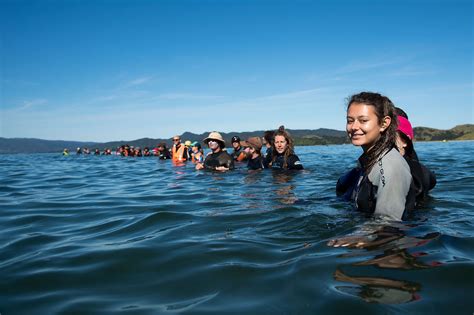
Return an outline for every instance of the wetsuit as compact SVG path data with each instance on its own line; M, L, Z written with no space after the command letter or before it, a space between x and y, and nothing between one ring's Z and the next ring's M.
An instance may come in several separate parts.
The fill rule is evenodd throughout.
M284 156L281 154L276 153L276 156L274 162L273 160L273 156L274 158L273 151L272 153L266 156L264 162L265 167L276 169L288 169L300 170L304 168L300 161L298 156L295 154L290 154L287 158L287 167L285 168L284 165Z
M338 195L354 202L356 208L360 211L381 215L393 220L402 220L406 211L414 209L415 203L415 192L413 188L413 181L409 166L405 160L394 147L380 159L372 168L368 174L364 171L367 160L364 153L359 159L360 167L354 169L340 178L336 186L336 191Z
M237 149L234 149L231 155L234 160L239 162L244 161L247 159L247 156L245 152L244 152L242 147L241 146Z
M208 155L207 156L204 161L204 168L208 170L214 170L217 168L215 167L223 166L233 170L234 166L234 161L232 157L225 151L220 151L216 153L212 153Z
M253 159L250 158L248 161L247 167L252 170L263 169L264 167L264 160L262 156L259 156Z
M423 200L428 194L429 190L435 187L436 183L436 175L432 172L425 166L416 159L411 159L406 156L403 156L409 165L411 174L413 178L413 187L415 191L416 199L417 203Z
M159 153L158 158L162 160L171 159L171 155L169 151L166 149L165 149L161 151L158 150Z

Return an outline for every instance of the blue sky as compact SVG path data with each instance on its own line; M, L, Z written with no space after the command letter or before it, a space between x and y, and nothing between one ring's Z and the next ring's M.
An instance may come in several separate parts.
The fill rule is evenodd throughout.
M350 95L364 90L382 93L407 112L413 125L447 129L459 124L473 123L473 0L301 1L130 1L0 1L1 59L0 85L0 136L89 141L133 140L144 137L165 138L188 131L199 133L215 130L228 132L274 129L283 124L290 129L345 128L345 100Z

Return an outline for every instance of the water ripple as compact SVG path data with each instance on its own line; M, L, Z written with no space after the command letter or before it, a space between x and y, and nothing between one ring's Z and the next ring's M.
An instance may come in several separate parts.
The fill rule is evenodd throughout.
M453 304L464 310L474 309L472 300L474 265L473 161L471 155L474 142L417 143L418 156L437 173L438 183L431 196L407 223L389 227L380 234L370 229L378 223L352 211L350 205L335 198L334 185L339 175L353 166L360 153L358 149L347 145L296 148L306 171L293 173L267 171L250 173L242 164L233 172L223 173L196 172L191 164L179 167L151 158L133 158L81 156L62 157L57 154L17 155L0 155L0 289L2 293L0 312L4 314L310 314L318 313L345 314L349 308L353 314L406 313L451 313ZM363 248L327 247L328 240L359 234L376 238L377 242Z

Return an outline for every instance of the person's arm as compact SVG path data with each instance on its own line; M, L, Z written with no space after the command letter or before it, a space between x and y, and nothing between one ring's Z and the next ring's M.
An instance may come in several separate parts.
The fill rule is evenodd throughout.
M298 156L294 154L295 155L290 155L288 158L287 165L288 169L296 170L300 170L303 169L303 166Z
M336 185L336 194L337 196L341 196L345 194L349 189L354 188L360 175L360 169L358 168L354 168L348 172L340 177Z
M412 178L409 167L405 160L397 152L391 151L392 153L387 154L379 163L375 164L369 175L369 179L377 188L377 200L374 214L384 216L392 220L401 221L405 210L407 196L409 191Z
M247 154L243 151L241 152L240 153L236 160L239 162L241 162L247 159Z

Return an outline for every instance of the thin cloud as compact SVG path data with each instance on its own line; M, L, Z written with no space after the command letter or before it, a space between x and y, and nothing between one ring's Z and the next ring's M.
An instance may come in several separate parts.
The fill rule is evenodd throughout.
M31 109L32 107L36 107L47 103L47 100L45 99L35 99L33 100L27 100L22 102L22 106L21 104L18 109L20 110Z
M417 69L410 67L405 67L401 68L392 72L388 73L388 75L395 76L415 76L432 75L436 73L435 71L431 70L425 70Z
M161 94L157 97L161 99L174 100L213 100L223 98L223 96L215 95L196 94L190 93L164 93L166 94Z
M129 87L142 85L151 81L152 77L150 76L145 76L147 77L142 77L134 79L128 82L127 82L126 86Z
M339 75L341 74L345 74L357 72L377 69L381 68L395 65L399 65L406 62L412 58L404 57L391 57L387 56L389 57L378 58L374 60L366 61L358 61L352 62L347 65L340 68L333 73Z

